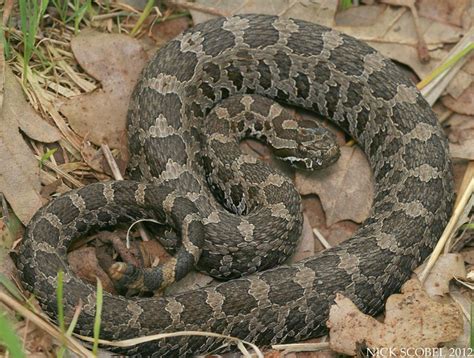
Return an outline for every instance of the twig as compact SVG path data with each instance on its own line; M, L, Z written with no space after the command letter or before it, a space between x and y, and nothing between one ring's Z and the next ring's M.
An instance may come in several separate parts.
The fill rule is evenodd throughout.
M113 175L116 180L124 180L124 179L120 171L111 151L110 150L109 146L106 144L102 144L101 147L102 151L111 170Z
M254 351L257 357L262 358L264 357L263 353L261 352L255 344L230 336L215 333L211 332L195 331L181 331L179 332L165 333L146 336L129 339L118 341L111 341L99 339L98 341L100 344L107 345L115 347L127 347L132 346L143 343L167 338L187 336L191 336L212 337L225 339L235 343L246 357L251 357L248 351L245 349L244 344L250 346ZM92 342L92 338L76 334L76 336L86 341Z
M427 63L430 61L431 57L428 50L426 42L423 35L419 21L419 17L417 11L414 1L410 1L410 3L408 6L413 16L415 27L417 33L418 41L417 49L418 55L419 58L422 63Z
M459 193L464 193L467 189L468 186L474 177L474 161L470 161L468 165L464 174L462 182L459 189ZM461 200L461 196L457 196L455 203L455 206L457 206Z
M466 189L463 193L458 203L455 208L453 213L442 235L428 261L424 269L419 276L420 281L423 282L427 277L431 269L435 263L449 238L452 235L458 221L464 209L474 190L474 178L471 177L469 184Z
M0 194L1 203L2 211L2 218L5 225L8 225L10 219L9 216L8 206L4 195L1 191Z
M48 161L43 161L43 165L52 170L68 181L75 186L75 187L80 188L84 186L84 184L73 177L69 174L65 172L57 166L52 163ZM36 156L35 155L36 159L41 160L41 156Z
M226 17L231 15L231 13L226 11L223 11L219 9L211 7L204 6L196 3L187 2L183 2L179 1L170 0L166 2L168 3L168 4L187 9L194 10L201 12L206 13L213 15Z
M454 47L448 54L445 60L427 76L417 84L417 87L421 92L430 105L433 105L438 98L450 82L451 80L467 60L469 52L474 49L474 26Z
M429 52L423 35L419 21L419 17L415 5L415 0L381 0L381 2L389 5L402 6L409 8L413 16L415 28L416 30L418 39L417 50L420 61L424 63L429 62L430 58Z
M325 350L330 350L329 342L321 342L319 343L304 343L284 344L272 345L272 349L279 350L283 350L282 355L293 352L313 352Z
M331 248L331 246L318 229L314 228L313 227L313 232L316 236L325 249L327 249Z
M95 356L93 354L82 346L79 341L78 341L72 337L65 336L58 330L56 326L52 325L43 318L37 314L31 311L26 308L21 304L11 297L5 293L0 291L0 301L11 308L22 316L26 319L32 322L37 326L55 338L59 341L64 338L68 344L68 348L79 354L82 357L88 357L92 358Z
M111 170L113 175L116 180L124 180L124 179L112 154L108 145L107 144L103 144L102 143L101 148L108 164ZM150 238L144 226L144 225L139 222L138 221L137 225L140 235L144 242L145 241L150 241ZM128 231L127 233L127 247L129 247L130 246L128 240Z
M137 14L136 13L132 13L128 11L119 11L117 12L113 12L105 14L96 15L91 18L92 21L98 21L109 20L107 19L123 16L137 16Z

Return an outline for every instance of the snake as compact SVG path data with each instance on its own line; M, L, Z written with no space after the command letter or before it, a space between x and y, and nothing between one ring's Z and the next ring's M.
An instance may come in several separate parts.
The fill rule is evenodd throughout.
M24 286L35 295L44 311L55 321L59 315L56 301L57 273L63 271L64 313L69 320L79 302L83 305L74 331L83 335L92 335L96 310L96 287L77 278L67 263L67 250L73 241L89 232L150 217L163 225L163 244L173 251L172 259L152 269L139 268L118 261L110 268L117 282L134 292L156 291L195 268L223 280L217 284L172 295L103 295L100 338L118 340L153 334L192 331L212 332L235 337L265 347L275 343L296 342L325 334L329 310L338 293L350 298L362 312L373 316L381 311L388 296L398 291L414 270L430 253L448 221L453 203L453 177L446 138L429 104L401 69L366 43L327 27L300 20L267 15L250 14L216 18L195 26L160 48L143 71L131 96L127 123L130 156L128 180L94 183L54 198L34 215L27 228L19 250L17 264ZM349 240L291 265L284 262L295 251L302 226L301 199L289 178L239 150L239 141L249 136L270 145L276 157L296 168L309 171L336 161L339 152L327 131L287 115L284 105L294 106L323 116L350 135L367 155L374 177L376 196L369 216ZM118 349L122 353L140 356L189 356L233 348L222 337L199 335L170 335L165 338Z

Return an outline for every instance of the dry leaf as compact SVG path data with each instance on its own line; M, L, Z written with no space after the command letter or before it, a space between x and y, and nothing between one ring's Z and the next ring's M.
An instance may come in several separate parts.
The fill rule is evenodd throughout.
M466 115L474 115L474 84L471 80L469 87L457 98L455 98L449 95L443 97L442 100L443 104L450 109L455 112Z
M3 54L0 48L0 94L3 94L3 101L0 97L0 123L0 161L2 165L0 172L0 192L3 192L7 200L20 220L25 224L29 222L34 213L42 206L43 202L40 192L41 188L41 183L39 175L40 170L38 161L24 140L20 130L37 141L46 142L53 142L60 139L60 134L56 129L44 121L25 100L21 87L11 70L2 62Z
M84 31L71 41L71 47L77 60L84 70L101 82L102 88L86 94L71 98L60 107L60 111L65 115L73 129L82 136L98 145L106 143L113 148L121 148L125 134L126 115L128 108L130 95L141 71L148 59L145 52L138 41L128 36L117 34L107 34L90 31Z
M467 264L474 265L474 247L469 247L465 248L460 252L462 255L464 260Z
M19 281L18 275L18 271L12 259L8 254L8 250L4 249L5 248L0 247L0 275L13 282L13 280ZM2 303L0 303L0 311L1 313L5 312L9 319L14 319L15 316L13 311L12 311L6 306ZM8 291L0 282L0 292L8 293ZM9 230L5 227L2 229L0 229L0 233L4 230Z
M377 26L377 22L379 18L385 10L385 6L380 6L353 6L346 10L337 13L335 19L337 26L351 27L372 26Z
M211 277L209 275L194 271L191 271L179 281L173 284L165 289L165 295L175 295L186 292L191 290L195 290L204 287L208 287L213 282L219 282Z
M423 18L419 18L420 30L427 45L431 60L427 63L422 63L419 58L418 49L419 40L415 26L413 15L406 7L398 7L378 5L374 7L383 9L373 24L364 24L364 26L358 26L358 16L352 16L364 11L363 9L373 9L369 12L374 13L373 7L353 7L336 16L336 29L346 33L366 42L386 56L408 66L417 74L420 79L424 78L435 69L448 54L444 45L458 42L467 31L452 25ZM470 77L466 71L460 71L448 85L446 92L456 97L470 84ZM339 23L341 16L343 21ZM355 20L350 21L351 17Z
M472 116L468 116L456 114L451 117L449 122L451 126L449 135L448 136L449 140L450 152L451 156L455 158L474 160L474 123Z
M151 29L151 34L150 35L155 41L159 45L165 43L169 41L187 29L190 25L189 20L186 16L177 18L155 24Z
M318 197L314 195L310 195L303 198L303 210L306 217L307 217L312 228L316 228L322 235L332 248L351 237L359 226L359 225L351 221L347 220L335 223L328 227L326 225L325 215L320 201ZM315 252L318 252L324 249L324 246L316 239L315 248Z
M302 195L313 194L319 195L326 215L327 226L343 220L352 220L359 223L366 219L372 206L374 185L371 170L367 160L362 151L357 147L341 147L341 156L337 162L327 169L306 173L296 173L295 180L295 184L298 190Z
M334 17L338 6L338 2L333 0L320 0L316 1L308 0L298 0L294 1L282 0L236 0L232 1L212 0L198 0L196 3L205 7L214 8L230 14L245 14L254 13L274 15L296 18L317 23L328 26L332 26L334 21ZM191 10L193 22L197 24L208 20L216 16L201 11Z
M315 251L315 242L312 230L312 228L306 215L304 215L304 219L302 232L300 240L295 252L291 257L287 263L294 263L302 260L306 258L314 255Z
M417 8L420 16L423 16L427 18L442 22L446 22L457 26L462 27L463 23L463 18L466 13L468 8L470 5L470 0L417 0Z
M431 270L424 283L424 287L427 293L432 297L437 295L441 296L449 292L449 282L455 277L462 278L466 278L466 271L463 259L461 254L449 253L440 256ZM425 265L423 265L414 270L417 274L421 272Z
M414 279L405 283L401 290L403 294L396 294L389 297L386 304L386 316L383 324L370 316L361 313L355 305L347 298L339 294L335 297L335 304L331 306L329 318L327 325L330 330L330 348L338 352L350 355L355 355L358 344L364 344L368 347L392 347L394 352L400 352L400 348L417 347L437 347L441 343L453 341L463 333L462 315L455 304L444 304L431 300L423 290L419 281Z
M68 262L71 268L76 275L85 281L93 285L95 285L97 281L97 277L100 278L104 288L107 292L116 293L113 283L105 271L101 267L96 256L96 250L94 247L84 246L72 251L68 255Z

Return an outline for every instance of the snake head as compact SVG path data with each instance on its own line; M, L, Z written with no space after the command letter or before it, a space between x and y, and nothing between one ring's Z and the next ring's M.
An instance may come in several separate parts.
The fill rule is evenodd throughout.
M294 145L283 148L274 148L274 153L277 158L289 164L290 166L300 170L315 170L327 167L334 163L340 157L340 151L335 138L334 134L325 128L321 127L302 127L298 129L298 135Z

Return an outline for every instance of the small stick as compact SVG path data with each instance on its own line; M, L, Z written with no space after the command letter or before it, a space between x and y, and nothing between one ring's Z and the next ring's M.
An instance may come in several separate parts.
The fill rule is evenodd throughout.
M183 8L187 9L194 10L201 12L206 13L213 15L226 17L231 15L231 13L229 12L220 10L216 8L204 6L196 3L177 1L171 0L166 2L170 3L169 4Z
M80 188L84 186L84 184L76 179L66 172L61 169L56 165L49 161L44 161L43 164L46 167L52 170L60 176L62 177L78 188ZM35 155L36 159L41 160L41 156L36 156Z
M474 190L474 179L472 176L469 183L466 189L461 196L460 200L456 206L452 215L444 231L428 261L424 269L419 276L419 281L424 282L428 275L431 269L434 265L446 243L452 234L461 215L464 209Z
M318 229L314 228L313 227L313 232L316 236L325 249L327 249L331 248L331 246Z
M121 174L117 164L112 154L108 145L107 144L103 144L102 143L101 148L109 166L116 180L124 180L123 176ZM143 241L150 241L150 238L143 224L139 223L137 223L138 228Z
M329 350L330 348L329 342L322 342L318 343L300 343L284 344L272 345L272 349L279 350L283 350L283 354L294 352L314 352L318 351Z
M58 329L39 315L31 311L25 307L20 303L5 293L0 291L0 302L2 302L8 306L26 319L32 322L37 326L59 341L63 338L68 342L67 347L77 353L83 357L95 357L91 352L84 348L78 340L72 337L64 336L62 332L58 331Z
M10 219L9 216L8 206L4 195L1 191L0 193L1 205L2 209L3 223L4 221L5 225L8 225Z
M430 58L429 52L423 35L419 21L419 17L415 5L415 0L383 0L380 2L391 5L408 7L413 15L414 23L417 34L418 40L417 50L420 61L424 63L429 62Z

